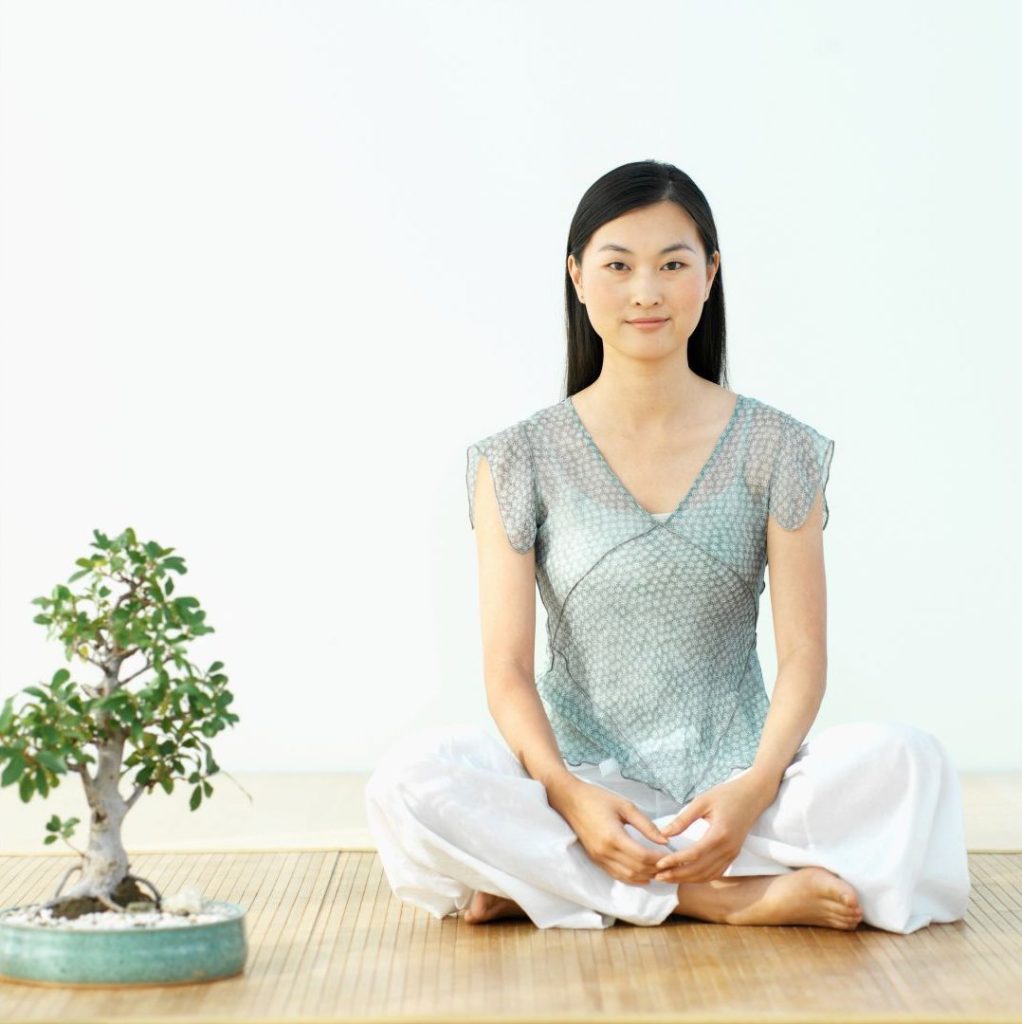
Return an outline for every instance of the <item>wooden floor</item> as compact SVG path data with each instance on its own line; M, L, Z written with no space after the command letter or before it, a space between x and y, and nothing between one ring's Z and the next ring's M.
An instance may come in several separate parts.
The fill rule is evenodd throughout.
M31 1021L253 1021L634 1021L917 1021L1022 1022L1022 851L969 854L974 887L971 907L965 921L927 927L904 937L861 925L854 933L807 927L735 927L673 917L659 927L636 927L620 921L608 930L537 929L529 921L504 921L473 927L454 917L439 920L393 897L374 851L150 852L131 856L132 868L167 894L194 883L208 896L245 904L250 952L245 975L204 985L90 990L0 983L0 1022ZM75 855L59 856L0 855L0 907L49 898Z

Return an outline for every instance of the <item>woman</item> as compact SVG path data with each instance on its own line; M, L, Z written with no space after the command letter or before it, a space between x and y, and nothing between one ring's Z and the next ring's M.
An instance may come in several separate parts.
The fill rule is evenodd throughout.
M618 919L649 926L675 915L733 924L802 924L853 930L861 922L900 934L965 916L970 886L959 784L953 765L937 737L908 723L864 722L833 726L806 740L825 692L827 663L823 531L829 515L825 491L835 443L785 411L724 388L725 318L717 232L706 199L689 177L671 165L643 160L610 171L585 192L572 223L567 247L568 397L468 447L469 520L477 534L487 704L505 743L478 726L425 731L386 754L366 786L367 815L393 893L439 917L463 910L469 923L523 915L540 927L606 928ZM756 626L767 561L779 668L772 699L767 699L756 651ZM547 670L533 678L536 583L547 612Z

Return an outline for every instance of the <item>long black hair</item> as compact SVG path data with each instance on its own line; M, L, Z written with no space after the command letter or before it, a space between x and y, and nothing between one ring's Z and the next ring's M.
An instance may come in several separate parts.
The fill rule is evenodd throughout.
M677 203L694 221L709 261L718 247L716 226L710 207L703 193L690 177L672 164L651 160L643 160L624 164L606 173L591 185L581 198L570 226L565 257L565 289L567 342L566 397L574 394L598 379L603 364L603 342L592 326L585 307L579 300L567 267L567 255L572 254L580 265L582 251L599 227L631 210L667 200ZM708 300L704 303L702 315L688 343L688 364L693 373L727 388L725 311L722 266L718 266Z

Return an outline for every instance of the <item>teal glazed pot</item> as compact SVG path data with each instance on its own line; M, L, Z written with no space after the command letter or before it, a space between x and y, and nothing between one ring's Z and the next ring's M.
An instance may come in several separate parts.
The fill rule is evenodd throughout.
M209 899L206 907L231 915L220 921L187 925L116 930L79 930L6 922L0 917L0 980L73 985L140 985L200 983L241 974L248 956L244 921L245 909L239 904Z

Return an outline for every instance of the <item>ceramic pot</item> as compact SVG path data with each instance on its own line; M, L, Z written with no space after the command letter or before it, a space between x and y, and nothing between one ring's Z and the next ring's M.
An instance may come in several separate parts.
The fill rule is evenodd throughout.
M240 904L210 899L206 906L228 916L221 920L176 926L86 930L5 921L0 910L0 979L45 984L88 986L111 985L194 984L242 974L248 952L244 922L245 910Z

